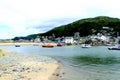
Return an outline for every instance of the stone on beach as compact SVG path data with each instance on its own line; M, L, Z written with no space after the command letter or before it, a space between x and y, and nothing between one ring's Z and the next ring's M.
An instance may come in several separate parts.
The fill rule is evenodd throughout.
M59 74L58 74L60 70L61 69L57 67L60 67L60 65L57 61L50 57L42 56L36 57L24 55L20 55L16 53L11 53L10 55L5 57L5 58L0 59L1 60L0 65L1 66L0 69L0 80L58 80L58 78ZM57 76L53 76L54 72L56 75ZM57 70L58 68L59 70Z

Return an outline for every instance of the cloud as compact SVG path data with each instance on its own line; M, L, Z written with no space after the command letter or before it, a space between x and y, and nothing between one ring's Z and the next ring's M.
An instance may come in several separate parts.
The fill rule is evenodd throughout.
M0 23L1 23L8 26L8 27L12 28L16 30L22 30L24 27L25 21L26 19L22 16L18 14L17 14L14 12L13 12L10 10L4 7L0 7L1 12L0 13Z
M76 20L78 20L84 18L100 16L108 16L120 18L120 11L119 0L0 0L0 23L0 28L2 32L2 33L6 34L5 37L22 36L31 34L36 33L40 33L45 32L55 27L62 25L67 24ZM5 29L1 28L2 27L6 27ZM9 34L6 33L7 30ZM0 37L1 38L3 37Z
M39 23L38 26L34 26L33 28L41 30L41 33L45 32L59 26L67 24L72 22L77 19L75 18L55 18L57 19L53 19L42 21L40 25Z

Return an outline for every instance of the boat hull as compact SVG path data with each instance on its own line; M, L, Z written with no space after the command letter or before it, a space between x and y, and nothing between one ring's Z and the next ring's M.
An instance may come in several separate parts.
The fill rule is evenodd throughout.
M61 47L63 45L61 44L57 44L58 47Z
M15 47L20 47L20 45L15 45Z
M44 45L41 47L49 48L53 48L55 46L44 46Z
M81 48L91 48L89 47L85 47L87 46L83 47Z
M120 48L107 48L110 50L120 50Z
M82 48L90 48L92 46L88 45L82 45L81 49Z

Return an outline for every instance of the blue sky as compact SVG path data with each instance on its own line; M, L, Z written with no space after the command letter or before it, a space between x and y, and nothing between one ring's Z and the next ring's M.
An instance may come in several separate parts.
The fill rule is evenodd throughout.
M67 24L74 21L85 18L100 16L108 16L113 17L120 18L120 11L119 0L0 0L0 39L4 39L13 38L16 36L25 36L31 34L42 33L47 31L55 27L62 25Z

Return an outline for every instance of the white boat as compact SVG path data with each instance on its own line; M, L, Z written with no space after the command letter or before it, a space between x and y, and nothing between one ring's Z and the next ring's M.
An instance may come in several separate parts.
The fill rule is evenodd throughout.
M110 50L120 50L120 45L118 45L116 46L107 48Z
M83 43L82 48L90 48L92 46L88 44L84 44Z
M15 45L15 47L20 47L20 45Z

